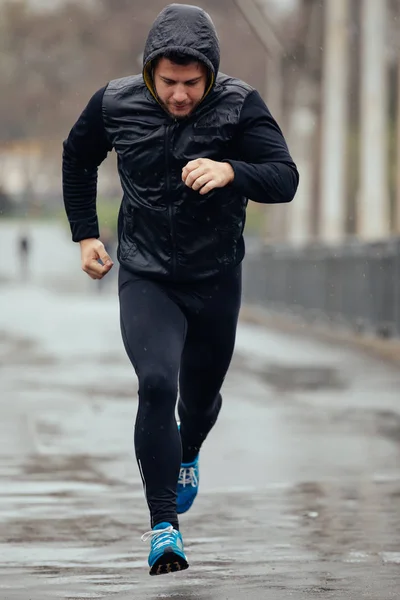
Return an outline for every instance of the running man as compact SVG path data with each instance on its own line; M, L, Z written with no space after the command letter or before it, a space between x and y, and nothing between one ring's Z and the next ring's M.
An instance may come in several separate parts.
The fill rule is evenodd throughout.
M243 235L248 200L266 204L287 203L294 198L298 184L298 173L280 129L257 91L242 81L219 72L220 48L216 30L209 15L196 6L171 4L158 15L147 37L142 74L112 81L94 94L64 143L63 166L64 202L74 241L80 243L83 270L94 279L102 279L114 265L101 242L96 211L97 170L109 151L116 151L123 195L118 222L118 241L120 319L123 342L139 380L139 399L134 438L135 450L150 514L151 530L142 539L150 539L149 567L151 576L188 568L177 516L191 508L199 487L199 451L218 418L222 402L221 389L233 355L241 295L241 264L245 254ZM177 400L180 425L176 423L175 412Z

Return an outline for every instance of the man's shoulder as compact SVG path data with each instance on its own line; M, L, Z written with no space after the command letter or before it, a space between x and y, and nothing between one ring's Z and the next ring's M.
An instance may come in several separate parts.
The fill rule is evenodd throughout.
M109 94L123 92L121 93L132 91L145 87L145 83L141 74L128 76L112 80L109 82L105 91L105 94Z
M142 75L133 75L110 81L104 93L103 100L103 115L106 120L115 116L119 116L136 109L138 105L142 105L143 102L147 103L146 87Z
M250 85L242 80L225 74L220 72L217 77L216 83L216 87L228 92L236 92L241 94L245 97L256 89Z

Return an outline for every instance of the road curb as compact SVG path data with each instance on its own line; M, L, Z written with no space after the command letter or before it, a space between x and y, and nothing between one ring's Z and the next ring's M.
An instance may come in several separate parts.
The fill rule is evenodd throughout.
M240 316L241 321L266 327L279 332L299 335L332 344L346 346L366 353L372 356L400 366L400 339L380 339L375 336L357 334L335 324L327 325L317 322L311 323L293 315L270 311L262 307L248 304L244 304L241 309Z

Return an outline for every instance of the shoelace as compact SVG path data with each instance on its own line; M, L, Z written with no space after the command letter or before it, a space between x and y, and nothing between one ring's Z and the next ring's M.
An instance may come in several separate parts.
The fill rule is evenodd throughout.
M163 546L171 543L170 538L167 534L171 534L174 530L172 525L164 529L156 530L152 530L147 532L141 536L141 541L145 542L150 539L153 546L154 537L158 539L154 542L153 550L157 550Z
M198 479L196 473L196 469L193 467L182 467L180 470L178 484L184 487L188 486L197 487L198 485Z

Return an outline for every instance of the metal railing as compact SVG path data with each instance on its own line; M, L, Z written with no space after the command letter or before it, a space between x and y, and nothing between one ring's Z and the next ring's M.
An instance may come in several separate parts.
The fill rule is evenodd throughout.
M339 247L332 247L316 244L301 248L289 246L268 246L249 250L244 265L244 303L282 312L289 312L308 320L336 323L360 332L366 332L385 337L400 336L400 237L383 242L367 244L356 240L347 242Z

